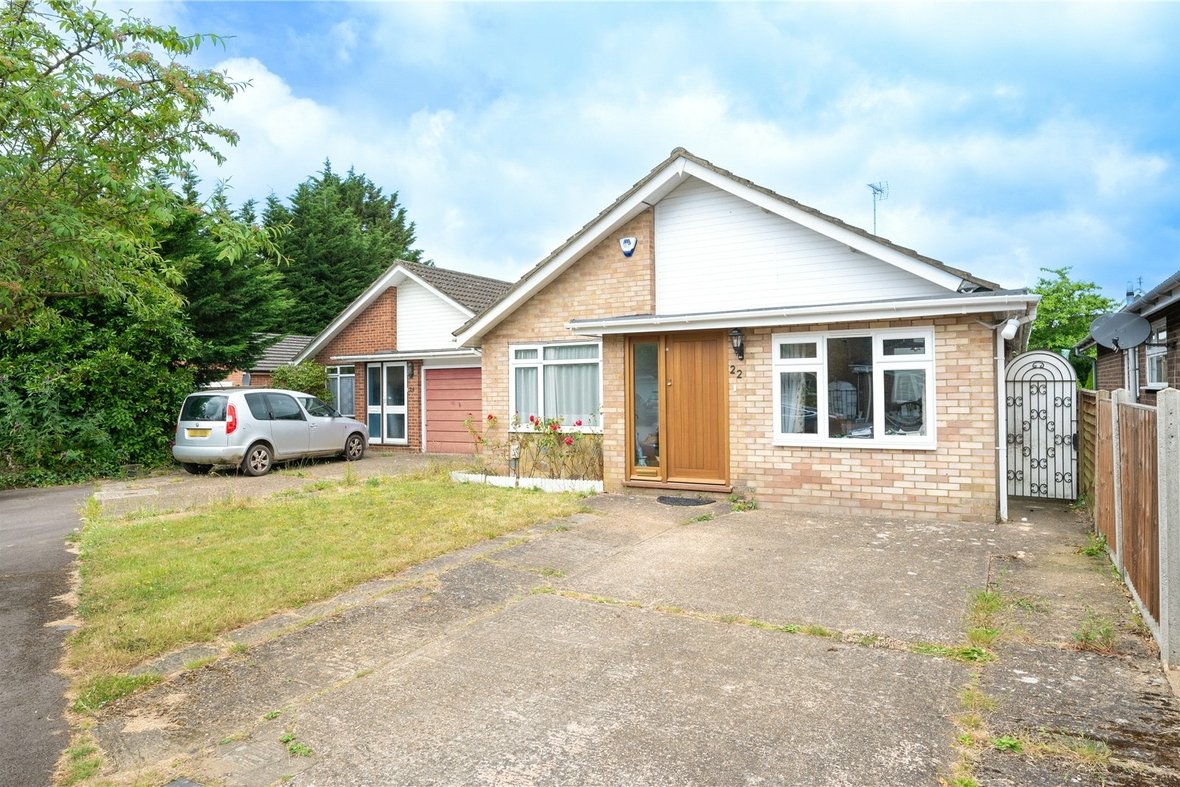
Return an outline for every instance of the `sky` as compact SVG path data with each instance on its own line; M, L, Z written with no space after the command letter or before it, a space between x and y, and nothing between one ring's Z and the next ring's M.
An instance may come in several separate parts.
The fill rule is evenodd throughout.
M1148 290L1180 267L1180 4L529 3L155 2L124 0L101 4L113 16L126 11L188 32L226 35L224 46L204 44L188 62L249 84L214 116L241 136L220 167L207 158L195 161L205 188L224 180L234 204L273 193L284 199L329 159L337 172L353 167L405 205L425 257L441 266L514 281L679 147L749 180L870 231L874 228L871 183L888 183L888 196L877 204L877 234L1007 287L1033 286L1044 268L1064 268L1121 302L1129 282Z

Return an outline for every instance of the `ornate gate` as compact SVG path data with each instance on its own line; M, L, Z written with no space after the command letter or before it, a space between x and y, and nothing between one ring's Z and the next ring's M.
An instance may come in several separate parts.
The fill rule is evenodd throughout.
M1005 376L1007 392L1007 486L1009 495L1074 500L1077 495L1077 388L1076 374L1071 364L1059 355L1048 351L1031 351L1017 357L1008 364Z

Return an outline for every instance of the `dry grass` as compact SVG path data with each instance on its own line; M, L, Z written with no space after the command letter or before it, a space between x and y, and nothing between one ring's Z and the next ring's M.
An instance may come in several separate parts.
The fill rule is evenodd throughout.
M577 497L454 483L441 473L368 480L364 485L342 484L267 500L229 502L183 516L88 520L80 541L82 584L79 612L86 624L70 641L70 663L84 676L112 674L189 643L210 641L222 633L281 611L326 598L366 580L394 574L412 565L483 540L572 513L580 507Z

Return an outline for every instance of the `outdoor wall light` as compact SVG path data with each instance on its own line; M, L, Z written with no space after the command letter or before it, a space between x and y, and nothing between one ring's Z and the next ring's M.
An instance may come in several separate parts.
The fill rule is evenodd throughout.
M1001 337L1005 340L1012 340L1016 335L1020 326L1020 321L1016 318L1007 320L1001 332Z
M729 336L732 348L739 360L744 360L744 336L741 328L734 328L729 331Z
M407 378L412 379L414 376L414 364L410 363L406 365L407 371Z

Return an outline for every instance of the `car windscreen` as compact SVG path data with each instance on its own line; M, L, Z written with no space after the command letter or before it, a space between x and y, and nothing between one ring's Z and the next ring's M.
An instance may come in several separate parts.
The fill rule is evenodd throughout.
M227 397L223 395L192 395L185 399L180 419L184 421L225 421Z

